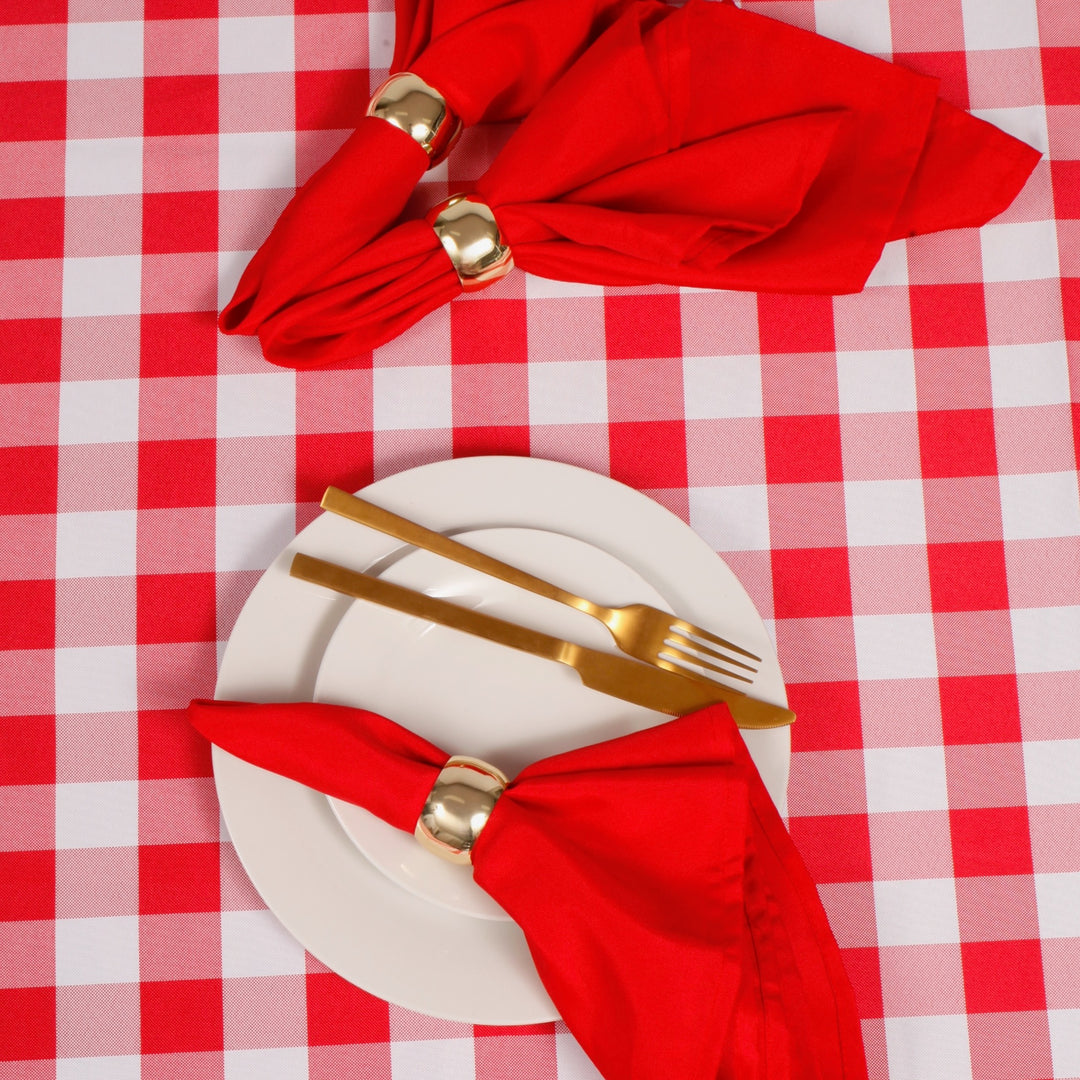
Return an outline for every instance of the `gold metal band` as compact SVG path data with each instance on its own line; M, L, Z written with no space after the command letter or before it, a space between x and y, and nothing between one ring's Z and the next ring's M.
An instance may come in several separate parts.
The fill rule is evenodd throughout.
M508 782L506 776L495 767L479 759L457 755L449 759L439 775L425 804L415 829L415 836L422 846L450 862L469 865L473 845L486 824L495 804Z
M509 273L514 264L509 246L504 243L493 213L488 206L471 195L458 194L435 207L426 216L456 269L463 291L475 291L483 288Z
M407 71L390 76L375 92L367 108L367 115L382 119L403 131L421 146L429 156L429 169L446 157L461 134L463 125L452 113L442 95L416 75Z

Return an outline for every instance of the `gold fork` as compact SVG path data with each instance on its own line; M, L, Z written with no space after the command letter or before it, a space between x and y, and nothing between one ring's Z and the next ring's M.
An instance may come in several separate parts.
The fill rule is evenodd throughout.
M761 658L734 643L660 609L643 604L609 607L597 604L412 521L334 487L328 487L320 505L328 511L465 566L589 614L607 627L619 649L632 657L668 671L693 678L711 678L710 672L751 684Z

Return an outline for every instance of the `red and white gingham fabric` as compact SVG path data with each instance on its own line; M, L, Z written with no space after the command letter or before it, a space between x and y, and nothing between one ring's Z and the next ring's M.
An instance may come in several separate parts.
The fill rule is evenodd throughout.
M5 0L0 12L0 696L0 1080L339 1080L585 1080L596 1075L561 1024L500 1030L445 1023L385 1005L324 969L283 931L248 883L220 823L208 753L185 725L186 701L213 692L217 658L245 596L273 556L313 515L327 483L351 489L421 462L477 453L529 454L578 464L636 485L684 517L733 566L771 626L796 711L789 827L818 884L857 990L874 1080L1074 1080L1080 1076L1080 410L1080 4L1060 0L759 0L753 7L942 78L944 96L1040 147L1046 156L1015 205L992 225L891 244L865 292L833 300L665 289L601 290L513 275L489 291L456 301L375 354L370 370L294 373L266 365L251 340L219 337L214 314L294 188L338 146L390 61L393 26L388 0L150 0ZM415 196L423 208L477 176L507 132L477 129Z

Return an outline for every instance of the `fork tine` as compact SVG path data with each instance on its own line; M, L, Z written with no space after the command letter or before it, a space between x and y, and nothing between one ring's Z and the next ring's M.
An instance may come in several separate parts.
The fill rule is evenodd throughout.
M754 680L734 671L726 669L688 654L684 654L665 645L664 651L658 655L655 662L658 667L684 675L693 675L711 682L716 681L700 669L706 669L728 678L737 680L750 684Z
M752 673L756 673L757 667L702 643L698 640L677 631L669 631L665 644L673 644L681 647L681 651L689 652L709 660L735 666Z
M717 636L692 624L680 619L675 619L671 625L671 630L675 633L699 639L703 642L708 642L718 646L728 651L732 651L760 664L762 658L756 655L726 639Z

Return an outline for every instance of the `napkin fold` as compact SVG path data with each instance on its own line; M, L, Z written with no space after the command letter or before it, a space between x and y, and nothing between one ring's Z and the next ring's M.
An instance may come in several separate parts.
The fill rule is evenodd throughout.
M441 93L454 117L467 127L483 121L504 122L523 117L581 52L625 7L661 8L661 0L399 0L395 4L395 49L389 73L413 72ZM254 334L262 320L395 221L430 164L427 154L408 134L380 119L363 115L368 102L357 102L357 126L336 153L299 189L245 269L232 298L220 315L219 326L226 333Z
M691 0L681 9L653 3L633 3L538 101L473 189L491 209L517 266L539 276L609 286L653 284L799 293L841 294L861 290L889 239L985 222L1009 205L1040 158L1037 150L937 98L938 81L720 0ZM405 221L360 247L339 243L334 219L308 219L310 229L327 234L335 259L311 262L316 271L288 297L281 290L258 300L258 315L224 328L258 334L266 359L281 365L329 367L369 362L367 354L461 292L458 276L427 220Z
M854 996L818 895L725 705L716 705L643 731L547 758L526 768L507 785L472 851L474 878L522 928L538 972L559 1013L605 1080L866 1080L866 1065ZM411 832L448 754L385 717L359 709L311 703L272 704L196 701L189 708L191 721L209 740L243 759L370 810L393 826Z

